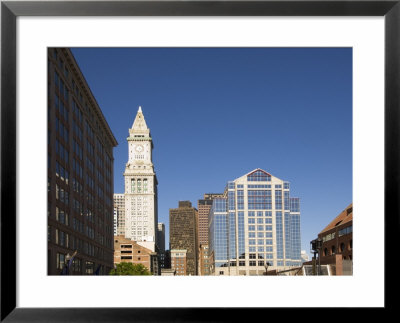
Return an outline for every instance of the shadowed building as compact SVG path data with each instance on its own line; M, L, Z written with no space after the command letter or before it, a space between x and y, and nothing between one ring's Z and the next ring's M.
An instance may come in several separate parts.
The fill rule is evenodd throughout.
M113 267L113 148L118 144L71 51L66 48L48 48L48 55L48 245L48 275L60 274L68 258L77 251L69 271L71 275L107 274Z
M158 223L157 234L157 242L159 255L160 267L162 268L166 268L165 265L165 224L163 223Z
M172 263L172 251L175 249L186 250L186 271L187 275L197 275L198 248L197 227L197 212L196 208L193 208L190 201L179 201L179 207L176 209L170 209L169 214L170 239L171 261Z

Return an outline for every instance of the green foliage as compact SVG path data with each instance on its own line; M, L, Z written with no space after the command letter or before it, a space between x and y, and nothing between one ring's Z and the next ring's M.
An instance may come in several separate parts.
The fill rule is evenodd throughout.
M141 264L135 264L129 263L123 262L125 263L120 263L116 265L116 268L115 268L110 271L110 275L151 275L151 274L145 266Z

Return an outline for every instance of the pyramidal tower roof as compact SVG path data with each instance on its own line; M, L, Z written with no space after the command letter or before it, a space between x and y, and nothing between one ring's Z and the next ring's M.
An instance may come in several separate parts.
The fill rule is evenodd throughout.
M138 110L131 129L129 131L130 134L145 134L149 135L150 133L150 131L148 127L147 126L142 110L141 106L139 106Z

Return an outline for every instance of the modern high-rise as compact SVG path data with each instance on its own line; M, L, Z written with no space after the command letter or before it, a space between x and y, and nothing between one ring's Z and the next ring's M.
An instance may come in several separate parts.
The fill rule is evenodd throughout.
M129 137L127 138L129 155L124 174L125 181L125 237L135 241L139 244L153 251L157 250L156 242L157 236L158 213L157 206L157 180L152 159L152 155L153 143L149 128L147 126L141 107L139 108L132 126L129 130Z
M114 235L120 235L124 236L125 234L125 195L123 194L114 194L113 196L114 208Z
M190 201L179 201L179 207L175 209L170 209L169 214L170 241L171 259L172 259L172 250L186 250L186 275L197 275L198 265L197 267L198 255L198 247L197 224L197 209L193 207Z
M299 198L290 197L290 184L272 175L261 169L256 169L234 180L227 183L223 196L214 198L209 217L209 249L212 275L263 275L267 269L279 271L301 265L300 216Z
M48 48L48 210L48 275L59 275L71 256L75 254L68 272L71 275L107 274L113 267L113 148L118 144L71 51L66 48Z

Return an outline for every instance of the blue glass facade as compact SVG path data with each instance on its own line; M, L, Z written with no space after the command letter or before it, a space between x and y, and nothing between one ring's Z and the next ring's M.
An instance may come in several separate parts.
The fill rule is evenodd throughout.
M283 228L282 213L281 211L277 211L276 214L276 245L277 259L283 259Z
M238 213L237 211L238 217L238 251L239 259L244 259L245 251L245 230L244 217L244 213L243 211L239 211Z
M232 259L236 259L236 215L234 212L230 212L229 215L229 258Z
M213 257L215 262L215 267L226 266L228 258L228 224L227 203L226 198L214 198L210 212L209 221L209 239L210 249L213 253Z
M300 217L300 203L299 198L291 198L290 193L290 184L272 176L260 169L227 183L223 197L215 198L210 212L209 227L210 251L214 253L215 267L229 266L229 270L237 274L240 269L246 269L248 274L260 274L267 260L270 266L301 266Z

